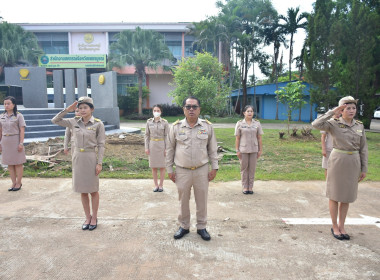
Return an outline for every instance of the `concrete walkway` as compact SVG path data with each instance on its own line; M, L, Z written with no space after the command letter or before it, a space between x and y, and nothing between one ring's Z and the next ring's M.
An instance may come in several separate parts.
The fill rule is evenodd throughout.
M71 191L71 179L24 179L22 190L18 192L8 192L9 183L8 179L0 179L0 279L155 279L224 279L228 280L255 279L380 279L380 210L379 206L380 182L365 182L360 184L358 200L350 206L346 229L351 236L351 241L339 241L333 238L330 232L328 201L323 195L324 181L299 182L259 181L255 182L254 195L242 195L240 182L211 183L209 191L208 230L212 237L210 242L203 241L196 233L194 215L190 234L179 240L174 240L173 235L177 228L178 196L175 185L169 181L165 181L163 193L152 193L152 180L131 180L101 179L100 206L98 228L92 232L80 230L84 219L79 195ZM320 224L285 224L284 218L307 218L303 223L315 218L324 218ZM193 216L196 208L192 197L190 204ZM363 225L351 225L351 221L365 221Z

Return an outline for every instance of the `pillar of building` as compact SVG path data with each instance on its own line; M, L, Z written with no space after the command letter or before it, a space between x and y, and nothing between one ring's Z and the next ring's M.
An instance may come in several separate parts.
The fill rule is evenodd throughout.
M77 74L77 80L78 98L79 98L83 96L87 96L87 73L85 68L81 68L76 70Z
M53 70L53 77L54 97L54 108L64 108L63 86L63 71L61 70Z
M74 103L75 99L75 79L74 70L72 69L66 69L64 70L65 76L65 99L66 107Z

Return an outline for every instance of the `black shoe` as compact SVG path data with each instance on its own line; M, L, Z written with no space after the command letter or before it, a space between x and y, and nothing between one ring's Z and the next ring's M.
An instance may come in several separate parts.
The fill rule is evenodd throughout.
M189 233L189 230L187 229L183 229L185 228L180 227L176 233L174 235L174 239L179 239L183 237L184 235Z
M89 230L91 231L97 228L97 218L96 220L96 224L94 225L89 224Z
M242 193L246 195L249 194L249 191L242 191Z
M331 228L332 235L335 236L333 237L339 240L343 240L344 238L344 236L342 234L336 235L334 232L333 228Z
M198 230L197 231L197 232L200 236L201 234L202 239L208 241L212 238L210 236L206 229L200 229Z
M12 188L9 188L8 191L13 191L14 190L13 186Z
M160 188L159 187L158 192L163 192L163 188Z
M248 191L248 194L253 194L255 192L251 191Z
M153 189L153 192L158 192L159 190L159 188L157 187Z
M83 224L82 226L82 230L85 230L89 229L89 224Z
M19 188L12 188L13 191L19 191L21 189L22 185L22 183Z
M341 234L343 237L343 239L348 240L350 240L350 236L347 234Z

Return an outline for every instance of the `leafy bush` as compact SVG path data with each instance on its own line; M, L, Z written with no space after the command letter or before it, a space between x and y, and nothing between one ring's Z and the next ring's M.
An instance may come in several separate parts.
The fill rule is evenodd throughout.
M136 87L127 87L127 95L118 95L118 106L120 110L124 110L124 114L128 114L126 115L132 114L137 111L138 107L138 93L139 91L138 86L134 86ZM149 93L149 89L145 86L143 88L143 99L148 97Z
M162 115L165 116L172 116L183 115L183 111L182 107L179 106L174 104L168 105L170 104L159 104L162 108Z

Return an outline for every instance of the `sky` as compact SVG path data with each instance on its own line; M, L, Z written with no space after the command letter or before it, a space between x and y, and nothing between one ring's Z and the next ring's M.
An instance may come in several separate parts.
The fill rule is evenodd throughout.
M108 22L195 22L203 20L210 16L217 15L218 11L215 5L216 0L126 0L122 1L118 0L99 1L87 0L67 0L61 1L31 0L1 0L0 9L0 16L6 21L12 23L62 23L99 22L103 23ZM311 12L314 0L272 0L273 5L277 10L279 14L285 15L288 8L293 8L300 7L300 12ZM293 57L298 56L301 50L303 41L305 37L305 32L299 31L294 38L295 44ZM284 50L284 61L288 61L288 50Z
M216 15L218 11L215 5L216 0L126 0L122 1L118 0L99 1L79 0L67 0L58 2L54 1L38 0L20 0L16 1L8 0L2 0L0 6L0 15L5 20L12 23L56 23L69 22L73 23L82 22L181 22L191 22L204 20L208 16ZM285 14L289 7L300 7L300 11L310 12L312 9L312 4L316 0L272 0L274 7L278 10L279 14Z

